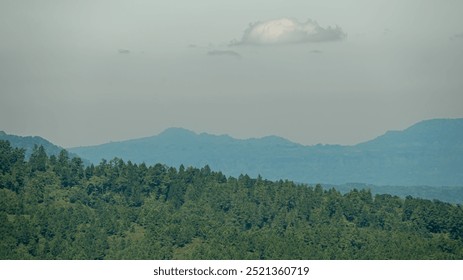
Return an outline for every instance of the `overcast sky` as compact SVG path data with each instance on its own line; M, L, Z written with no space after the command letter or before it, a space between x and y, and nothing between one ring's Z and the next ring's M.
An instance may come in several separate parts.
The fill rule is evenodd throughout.
M19 135L38 135L64 147L89 145L154 135L170 127L182 127L195 131L244 138L278 135L302 144L353 144L372 139L388 130L400 130L424 119L463 117L463 0L258 0L236 0L230 1L208 0L174 0L166 1L144 0L117 1L113 0L0 0L0 130Z

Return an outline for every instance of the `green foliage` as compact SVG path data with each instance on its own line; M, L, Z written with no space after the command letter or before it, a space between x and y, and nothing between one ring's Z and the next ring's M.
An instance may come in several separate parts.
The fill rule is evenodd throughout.
M24 152L0 140L0 259L463 259L463 208L459 205L408 197L404 199L389 195L374 195L368 190L352 190L344 194L334 189L325 190L320 186L299 185L289 181L270 181L245 175L226 178L222 173L213 171L207 166L201 169L181 166L177 169L158 164L152 166L138 165L118 159L103 161L98 165L85 167L79 158L70 158L65 150L57 156L48 157L42 148L36 147L28 162L24 162Z

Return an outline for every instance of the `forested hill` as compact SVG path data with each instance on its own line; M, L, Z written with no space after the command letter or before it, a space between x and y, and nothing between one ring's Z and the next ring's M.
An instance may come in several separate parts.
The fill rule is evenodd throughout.
M43 146L48 155L53 155L58 156L63 148L54 144L47 140L39 136L20 136L8 134L4 131L0 131L0 140L9 141L12 146L17 148L21 148L25 149L25 154L26 158L29 158L35 146L40 147L38 146ZM70 153L70 156L73 157L78 156L73 153Z
M169 129L156 136L95 146L73 148L69 150L97 164L103 159L118 157L137 163L155 164L159 162L172 166L180 165L201 167L207 164L216 170L221 170L224 174L236 176L240 174L260 175L271 180L288 179L300 182L340 184L358 182L379 185L389 185L410 186L417 185L440 186L463 186L463 119L435 119L418 123L403 131L391 131L373 140L353 146L327 145L303 146L275 136L254 139L240 140L224 135L197 134L188 130L176 128Z
M159 164L149 166L116 159L85 167L79 158L71 159L64 149L58 156L47 156L43 148L35 149L27 162L23 150L12 148L8 142L0 141L0 259L327 259L463 259L463 208L459 205L408 197L404 199L388 195L373 195L367 190L355 190L342 194L333 189L324 189L320 186L299 185L288 181L272 181L242 175L238 177L226 177L222 173L213 171L207 166L200 168L174 168Z

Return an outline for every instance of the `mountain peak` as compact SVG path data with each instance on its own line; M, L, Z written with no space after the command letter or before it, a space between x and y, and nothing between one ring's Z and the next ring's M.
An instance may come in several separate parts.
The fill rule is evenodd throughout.
M446 119L440 118L442 119L436 119L424 120L417 123L406 129L406 131L409 130L421 130L430 131L428 130L437 131L450 130L463 132L463 118L458 118L452 119L448 118Z
M458 118L456 119L434 119L421 121L401 131L395 130L388 131L384 134L372 140L356 145L358 147L365 147L387 149L400 147L423 146L431 147L436 145L443 148L449 148L453 146L463 144L463 118Z
M192 136L196 136L197 134L194 132L190 130L184 128L176 127L172 127L166 129L157 136L161 136L178 137Z
M256 141L260 141L271 145L287 145L285 146L291 145L298 146L302 146L301 144L293 142L285 138L278 136L273 135L269 135L264 137L255 139Z

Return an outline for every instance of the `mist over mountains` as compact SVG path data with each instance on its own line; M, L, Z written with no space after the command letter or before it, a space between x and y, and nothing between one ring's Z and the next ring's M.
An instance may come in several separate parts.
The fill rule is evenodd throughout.
M135 163L143 163L150 164L161 163L171 166L191 166L200 167L208 165L213 169L222 171L226 175L237 176L241 174L258 175L271 180L288 179L296 182L338 184L357 182L380 185L393 185L410 186L414 185L441 186L463 186L463 119L434 119L420 122L402 131L390 131L370 141L351 146L333 145L322 145L306 146L275 136L242 140L225 135L198 134L182 128L170 128L155 136L93 146L71 148L70 151L96 164L103 159L109 160L116 157Z

